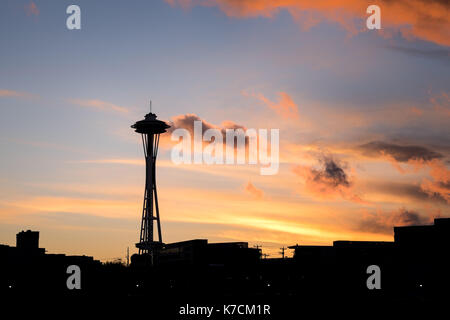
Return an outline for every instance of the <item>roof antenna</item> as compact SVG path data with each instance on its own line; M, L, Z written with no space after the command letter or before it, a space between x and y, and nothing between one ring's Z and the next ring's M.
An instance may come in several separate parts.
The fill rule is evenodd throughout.
M150 100L150 113L152 113L152 100Z

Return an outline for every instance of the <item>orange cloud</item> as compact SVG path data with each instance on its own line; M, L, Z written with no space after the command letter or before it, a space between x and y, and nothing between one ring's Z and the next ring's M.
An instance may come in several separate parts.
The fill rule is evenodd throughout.
M36 4L32 1L29 4L25 5L25 11L28 16L32 16L33 15L37 16L41 13L40 12Z
M423 114L423 110L418 108L414 106L410 108L409 107L409 111L413 114L417 116L422 116Z
M77 163L98 164L110 164L129 165L144 166L146 161L142 158L143 159L124 158L112 158L110 159L100 159L88 160L70 161L70 163Z
M196 5L211 6L218 6L227 16L236 18L259 17L273 18L280 10L287 10L303 28L307 29L323 21L328 21L339 24L351 34L355 34L365 29L365 20L368 16L366 9L370 3L364 0L301 0L275 0L271 1L263 0L242 0L238 1L228 0L165 0L173 6L179 5L185 8ZM383 32L390 33L387 29L398 30L406 38L412 37L434 42L441 45L450 45L450 19L448 19L450 5L447 1L435 0L379 0L376 4L380 6Z
M248 182L248 183L245 187L245 191L257 199L262 199L264 195L264 192L260 189L256 187L250 182Z
M446 200L450 204L450 170L446 168L442 161L436 160L432 160L427 163L430 169L430 175L432 178L432 180L424 179L421 185L422 190L427 193L431 196L439 196Z
M277 103L271 101L261 94L256 95L254 96L263 102L270 108L276 112L284 118L298 118L298 107L289 95L285 92L279 92L280 98L279 102Z
M299 165L293 168L293 172L302 179L306 191L319 198L326 199L332 199L338 196L350 201L368 204L356 194L353 189L353 183L345 170L345 168L332 158L328 156L324 156L320 161L322 167L318 169L310 166L305 166Z
M18 97L22 95L18 92L10 90L0 90L0 97Z
M439 197L445 200L450 204L450 171L444 164L442 160L438 159L427 160L419 159L411 159L406 163L405 167L401 167L399 163L395 159L391 159L391 163L398 169L400 173L413 173L417 172L422 169L428 168L431 179L425 178L421 183L421 189L431 197Z
M386 156L393 166L402 174L409 173L415 173L424 168L428 168L431 179L426 178L422 181L420 186L423 191L431 197L439 197L450 203L450 171L444 164L442 160L438 159L427 160L421 159L409 159L403 167L400 165L399 161L391 157Z
M79 198L69 197L61 197L43 196L30 198L28 202L18 201L0 202L0 205L10 208L15 208L27 213L44 212L68 212L84 214L92 214L104 217L134 217L135 213L139 211L139 202L128 200Z
M417 212L404 208L400 208L400 209L388 212L378 210L375 212L364 212L363 218L358 227L358 230L376 233L391 234L393 233L393 226L402 226L419 225L428 224L432 222L432 217L425 217L421 215Z
M430 179L424 179L421 184L421 189L431 197L439 197L450 203L450 171L443 162L444 155L426 147L415 145L402 145L389 143L378 141L375 141L359 146L364 155L372 157L379 157L387 161L402 174L412 173L416 173L423 169L429 169Z
M30 98L34 96L30 94L25 92L20 92L12 90L4 89L0 89L0 97L6 97L25 98Z
M123 113L127 113L128 109L124 107L107 102L101 100L95 99L88 100L74 99L69 99L69 102L76 105L93 108L101 110L110 111L110 110L119 112Z

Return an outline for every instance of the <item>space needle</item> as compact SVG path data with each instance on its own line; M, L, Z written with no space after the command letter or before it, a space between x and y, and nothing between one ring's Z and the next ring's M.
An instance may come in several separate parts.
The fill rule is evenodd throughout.
M136 122L132 127L136 132L141 134L144 152L146 167L145 189L143 205L142 216L140 231L140 239L136 246L139 250L139 254L146 254L151 256L152 260L155 253L163 246L159 211L156 182L156 163L160 134L165 132L170 126L163 121L157 119L156 114L152 113L150 101L150 113L146 114L144 119ZM154 233L155 221L156 223L156 236Z

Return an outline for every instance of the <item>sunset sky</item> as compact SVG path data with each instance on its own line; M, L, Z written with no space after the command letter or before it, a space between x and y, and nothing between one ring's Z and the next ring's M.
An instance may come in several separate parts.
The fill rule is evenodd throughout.
M149 98L158 117L176 127L191 128L193 119L202 120L206 126L220 129L234 127L280 130L280 169L277 175L260 175L260 165L173 165L169 133L162 137L158 159L157 180L164 243L199 238L216 241L248 241L250 245L262 245L263 251L277 258L280 247L297 244L331 244L333 240L393 240L393 225L430 224L435 217L450 217L450 6L447 1L403 0L320 0L248 0L68 1L0 1L0 243L14 245L16 232L28 229L41 231L40 245L52 253L86 254L105 261L124 257L128 246L132 254L138 241L145 179L141 139L129 126L148 113ZM366 30L367 6L374 3L380 6L382 30ZM66 8L72 3L81 7L81 30L66 29Z

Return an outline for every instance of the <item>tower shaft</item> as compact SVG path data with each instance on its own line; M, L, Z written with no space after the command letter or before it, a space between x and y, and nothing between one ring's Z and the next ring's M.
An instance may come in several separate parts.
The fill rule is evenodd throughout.
M141 224L140 236L140 240L137 246L139 249L139 254L153 254L155 247L162 243L162 237L158 203L156 183L156 161L158 149L160 133L141 133L144 151L146 167L146 177L144 199ZM156 240L154 233L154 222L156 221Z

